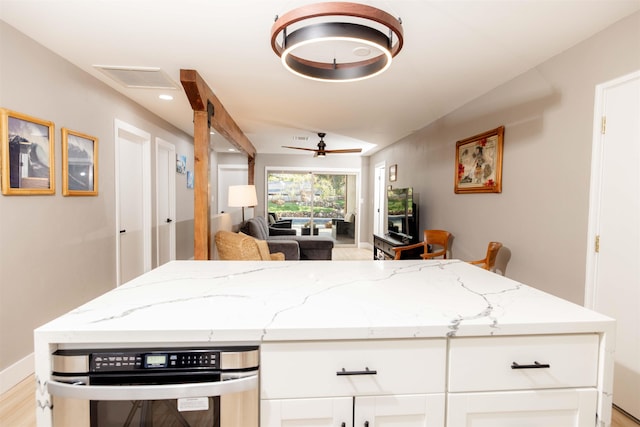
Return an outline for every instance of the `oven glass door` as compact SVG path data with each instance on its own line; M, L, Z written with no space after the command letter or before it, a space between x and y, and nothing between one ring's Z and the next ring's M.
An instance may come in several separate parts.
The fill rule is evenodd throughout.
M208 396L177 399L147 400L91 400L90 405L90 427L126 427L130 426L151 427L220 427L220 396ZM122 387L142 385L158 385L185 384L199 382L220 382L220 373L208 373L206 374L182 375L150 374L122 377L117 376L91 377L90 381L92 385L117 385Z
M126 401L91 401L91 427L124 427L128 426L161 427L220 427L220 397L206 397L202 398L187 398L189 409L185 410L178 400Z
M112 376L108 379L91 377L88 384L74 377L63 381L59 377L48 382L48 389L54 399L53 422L55 427L81 426L102 427L123 427L127 426L160 427L178 426L185 427L258 427L259 392L258 387L258 371L254 370L240 373L208 373L204 376L166 375L145 374L135 378L128 375Z

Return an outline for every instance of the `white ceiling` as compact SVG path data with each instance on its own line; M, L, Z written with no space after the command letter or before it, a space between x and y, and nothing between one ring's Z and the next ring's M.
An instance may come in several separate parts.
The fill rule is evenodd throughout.
M289 0L0 0L0 18L6 22L187 133L193 135L192 111L179 82L180 68L197 70L260 153L311 154L283 149L282 144L315 148L318 132L326 132L327 149L364 148L363 155L368 155L406 136L640 9L640 0L447 0L415 0L361 1L402 19L405 38L404 47L388 71L374 78L354 83L323 83L300 78L286 71L270 47L270 30L276 16L302 5L319 1ZM173 101L161 101L157 96L166 90L125 88L96 69L95 65L148 67L161 68L176 84ZM218 151L228 147L216 135L211 142Z

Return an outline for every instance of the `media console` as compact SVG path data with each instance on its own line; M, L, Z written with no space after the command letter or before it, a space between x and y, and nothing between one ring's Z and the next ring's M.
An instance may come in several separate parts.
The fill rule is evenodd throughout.
M414 242L408 241L403 241L393 237L390 235L386 235L382 236L373 234L374 241L373 260L385 260L394 259L395 253L393 250L394 247L405 246ZM412 251L407 251L403 255L403 259L420 259L420 255L423 251L421 247Z

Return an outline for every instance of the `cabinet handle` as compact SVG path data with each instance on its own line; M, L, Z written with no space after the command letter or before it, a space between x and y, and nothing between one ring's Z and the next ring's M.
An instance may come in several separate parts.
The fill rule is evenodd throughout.
M346 427L346 423L344 422L342 422L341 425L341 427Z
M514 369L535 369L546 368L550 368L550 364L542 364L537 361L534 361L534 364L526 365L521 365L515 362L512 362L511 368Z
M336 374L338 376L342 376L363 375L376 375L378 371L374 370L370 370L367 366L364 371L346 371L344 367L341 371L337 371Z
M364 427L369 427L369 423L370 422L366 421L365 420Z
M122 229L118 232L120 232L120 234L126 233L126 229Z

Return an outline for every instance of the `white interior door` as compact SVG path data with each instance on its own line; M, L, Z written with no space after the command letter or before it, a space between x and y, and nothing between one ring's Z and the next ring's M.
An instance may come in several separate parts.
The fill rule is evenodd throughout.
M175 218L175 186L176 174L175 170L176 156L175 146L161 139L156 138L156 229L157 253L157 265L159 266L175 259Z
M640 71L598 86L596 93L594 142L591 187L591 202L589 219L590 241L587 263L586 306L617 319L613 400L615 404L635 417L640 419Z
M374 191L374 234L381 236L385 234L386 229L385 224L385 216L386 208L385 210L386 190L386 167L384 163L375 166Z
M130 125L116 120L116 133L117 137L116 152L117 234L118 238L117 247L117 274L118 286L150 270L151 264L150 176L149 172L150 166L150 135Z

